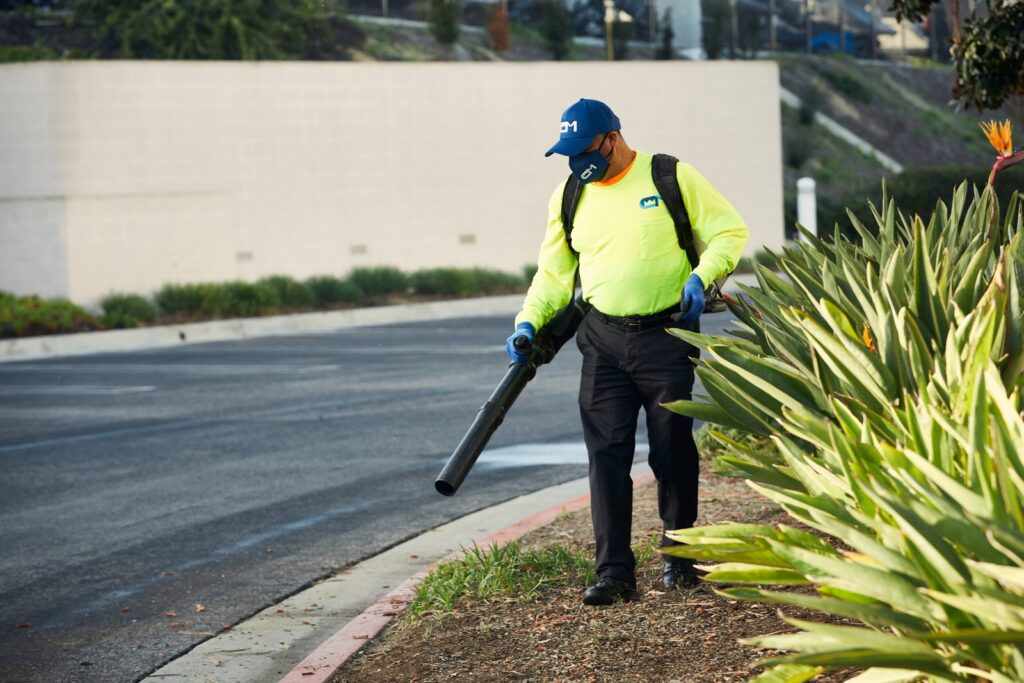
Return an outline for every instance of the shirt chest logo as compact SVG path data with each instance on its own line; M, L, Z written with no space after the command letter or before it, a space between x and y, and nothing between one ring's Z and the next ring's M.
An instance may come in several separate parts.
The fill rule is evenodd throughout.
M639 207L642 209L651 209L656 208L660 205L661 197L657 195L647 197L643 198L639 201Z

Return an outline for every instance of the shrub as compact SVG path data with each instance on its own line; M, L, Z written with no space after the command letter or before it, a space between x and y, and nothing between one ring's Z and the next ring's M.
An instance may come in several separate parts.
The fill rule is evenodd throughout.
M272 275L259 280L256 284L269 287L275 291L280 305L286 308L310 308L314 302L314 296L307 283L302 283L287 275Z
M99 320L81 308L64 299L45 300L37 296L16 297L5 292L0 298L0 337L4 338L90 331L100 328Z
M542 6L543 12L543 19L541 27L541 34L548 49L553 59L559 61L566 59L571 52L572 40L572 34L571 19L564 3L559 0L545 0Z
M538 270L537 264L532 263L523 266L523 276L527 283L531 283Z
M166 285L157 292L155 299L158 306L162 312L171 315L180 315L210 317L263 315L278 309L279 301L276 290L267 284L257 285L241 282L228 283L205 283L178 285Z
M430 25L431 33L440 44L447 46L454 44L459 38L459 24L460 4L454 0L431 0Z
M75 6L75 21L80 25L94 25L98 34L98 56L145 59L275 59L299 57L309 42L308 35L316 21L316 3L311 0L266 0L259 2L209 2L205 0L184 0L125 3L118 0L80 0Z
M163 286L154 296L155 303L162 313L170 315L194 315L199 313L203 310L204 294L207 286L202 284L169 284Z
M469 276L475 283L477 290L484 294L495 294L521 290L525 283L521 276L491 269L475 268L470 271Z
M415 293L425 295L445 295L454 296L476 294L480 292L468 271L455 268L435 268L422 270L413 273L409 279L411 287Z
M229 316L246 317L264 315L276 312L279 307L280 303L276 289L267 284L253 284L239 281L227 283L221 286L222 294L219 300L221 307L218 313L225 314Z
M402 271L392 267L373 267L371 268L357 268L350 273L349 280L365 295L371 297L405 293L409 285L408 278Z
M49 47L40 45L30 46L19 46L0 45L0 63L37 61L46 60L57 60L60 56L56 51Z
M912 167L886 181L886 189L889 195L895 199L900 211L910 217L915 215L928 216L936 209L936 197L946 196L963 181L980 188L986 185L990 168L962 166L928 168ZM852 190L834 203L818 196L818 234L831 234L836 223L847 238L857 239L856 231L851 226L845 206L861 206L866 198L878 198L881 189L877 181L871 181ZM996 194L1001 204L1006 205L1015 190L1024 190L1024 173L1010 171L996 177Z
M776 264L777 258L770 250L762 249L755 252L754 259L755 263L767 267L772 267Z
M346 303L352 303L359 300L363 294L359 287L349 280L331 276L315 276L306 280L305 284L310 291L313 298L313 305L320 307Z
M814 146L812 142L808 137L800 136L796 136L787 141L785 152L785 164L797 171L810 159L814 152Z
M141 296L132 294L112 294L103 298L100 305L103 311L102 324L108 328L132 328L153 322L156 318L158 313L156 306L148 300Z

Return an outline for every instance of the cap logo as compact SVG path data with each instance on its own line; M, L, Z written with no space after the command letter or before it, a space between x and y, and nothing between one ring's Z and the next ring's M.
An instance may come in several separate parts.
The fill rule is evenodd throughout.
M567 133L571 129L574 133L578 132L578 122L574 120L570 122L568 121L562 121L560 125L560 133L563 134Z

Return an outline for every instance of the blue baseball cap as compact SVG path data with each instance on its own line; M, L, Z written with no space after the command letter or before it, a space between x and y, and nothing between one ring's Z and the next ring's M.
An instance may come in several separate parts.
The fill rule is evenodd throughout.
M591 142L596 135L622 129L619 119L606 104L597 100L582 98L572 105L562 114L560 128L560 137L557 143L545 153L546 157L556 153L571 157L580 154Z

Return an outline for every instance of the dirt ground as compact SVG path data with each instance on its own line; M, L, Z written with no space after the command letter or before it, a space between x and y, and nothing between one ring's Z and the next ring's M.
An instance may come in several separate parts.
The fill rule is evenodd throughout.
M737 602L715 595L706 583L691 591L664 590L660 584L661 560L657 554L638 568L639 601L598 608L581 605L581 586L546 589L528 603L509 599L485 602L461 598L454 613L438 621L429 616L413 624L400 617L348 663L332 683L471 681L578 681L711 682L747 680L757 673L752 664L766 653L736 642L741 638L794 630L781 621L775 606ZM702 475L701 515L697 525L728 521L774 524L792 520L739 480L706 473ZM562 544L594 550L588 509L560 516L554 523L530 533L519 542L526 548ZM652 538L661 531L653 484L636 489L634 508L634 544ZM844 681L851 672L837 673L815 679L819 681ZM790 609L786 614L807 618L814 615Z

